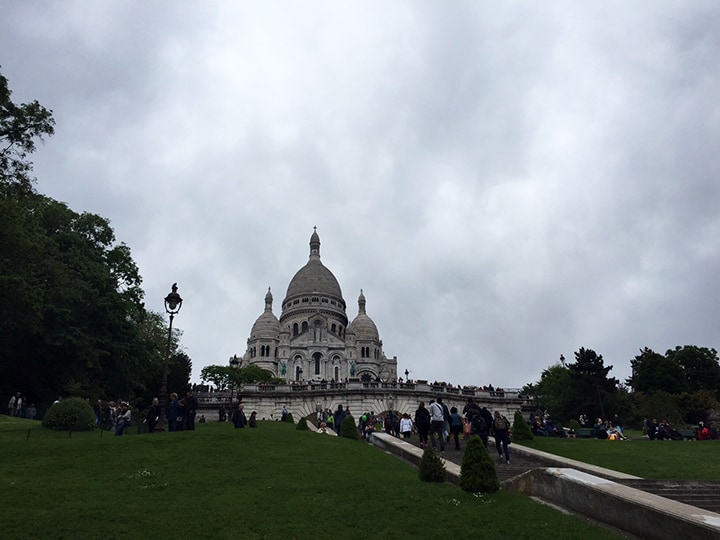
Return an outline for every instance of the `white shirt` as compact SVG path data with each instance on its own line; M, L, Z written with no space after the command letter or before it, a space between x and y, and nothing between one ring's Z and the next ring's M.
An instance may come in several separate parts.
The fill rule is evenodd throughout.
M442 405L435 402L430 405L430 412L432 421L444 421L444 413Z

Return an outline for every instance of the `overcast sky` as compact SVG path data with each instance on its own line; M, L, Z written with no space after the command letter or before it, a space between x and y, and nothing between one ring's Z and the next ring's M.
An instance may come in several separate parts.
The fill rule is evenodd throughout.
M645 345L661 353L679 344L719 348L720 210L720 4L716 2L437 2L433 1L293 2L93 2L1 2L0 63L17 103L37 99L55 113L56 132L34 155L37 190L80 210L110 218L117 239L128 245L143 277L147 308L159 311L173 281L186 302L175 321L193 365L193 381L199 382L200 368L244 353L251 326L263 310L265 292L271 287L277 317L291 277L307 262L313 225L319 228L322 261L339 280L352 321L361 287L388 357L398 356L398 371L411 370L411 378L517 387L539 379L542 370L583 347L597 351L621 381L630 375L630 361Z

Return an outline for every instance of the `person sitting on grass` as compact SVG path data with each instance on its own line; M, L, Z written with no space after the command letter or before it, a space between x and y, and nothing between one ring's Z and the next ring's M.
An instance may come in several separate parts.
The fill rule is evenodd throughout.
M568 437L564 430L555 423L552 418L548 417L545 422L545 429L549 436L554 437L558 437L563 438Z
M628 440L621 431L609 421L607 421L606 424L607 438L611 440Z
M544 437L548 437L549 435L539 418L536 417L531 425L531 431L535 436Z
M697 438L699 441L706 440L711 440L711 433L709 429L703 424L705 423L701 421L698 425L697 432Z
M131 419L131 412L127 403L123 402L120 407L120 411L118 413L116 421L115 434L117 436L123 435L126 429L130 425Z
M252 428L257 428L257 412L253 411L250 416L248 423L249 427Z

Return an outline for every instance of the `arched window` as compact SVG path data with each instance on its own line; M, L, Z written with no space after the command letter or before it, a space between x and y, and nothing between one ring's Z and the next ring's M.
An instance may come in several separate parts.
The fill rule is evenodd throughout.
M334 378L336 382L339 381L339 367L337 366L335 366L334 371Z
M331 327L331 331L332 333L336 333L336 324L332 324Z
M278 349L276 346L275 349L274 356L277 357L278 357Z
M297 336L298 334L299 328L297 323L294 323L293 326L293 336Z
M314 368L315 375L320 375L320 361L322 356L321 353L317 352L313 355L314 364L315 370Z
M302 332L304 333L308 331L308 323L305 321L303 321L302 324Z

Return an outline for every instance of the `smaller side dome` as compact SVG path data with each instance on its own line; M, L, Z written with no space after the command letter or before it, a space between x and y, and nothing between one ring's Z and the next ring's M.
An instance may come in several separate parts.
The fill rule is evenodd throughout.
M366 300L362 290L361 291L358 299L359 313L347 328L347 333L355 334L356 340L361 341L366 340L379 341L379 334L376 326L374 322L366 313L365 307L366 305Z
M265 299L265 309L255 322L251 331L251 339L264 338L279 338L280 328L280 323L276 316L272 313L272 306L273 298L269 287Z

